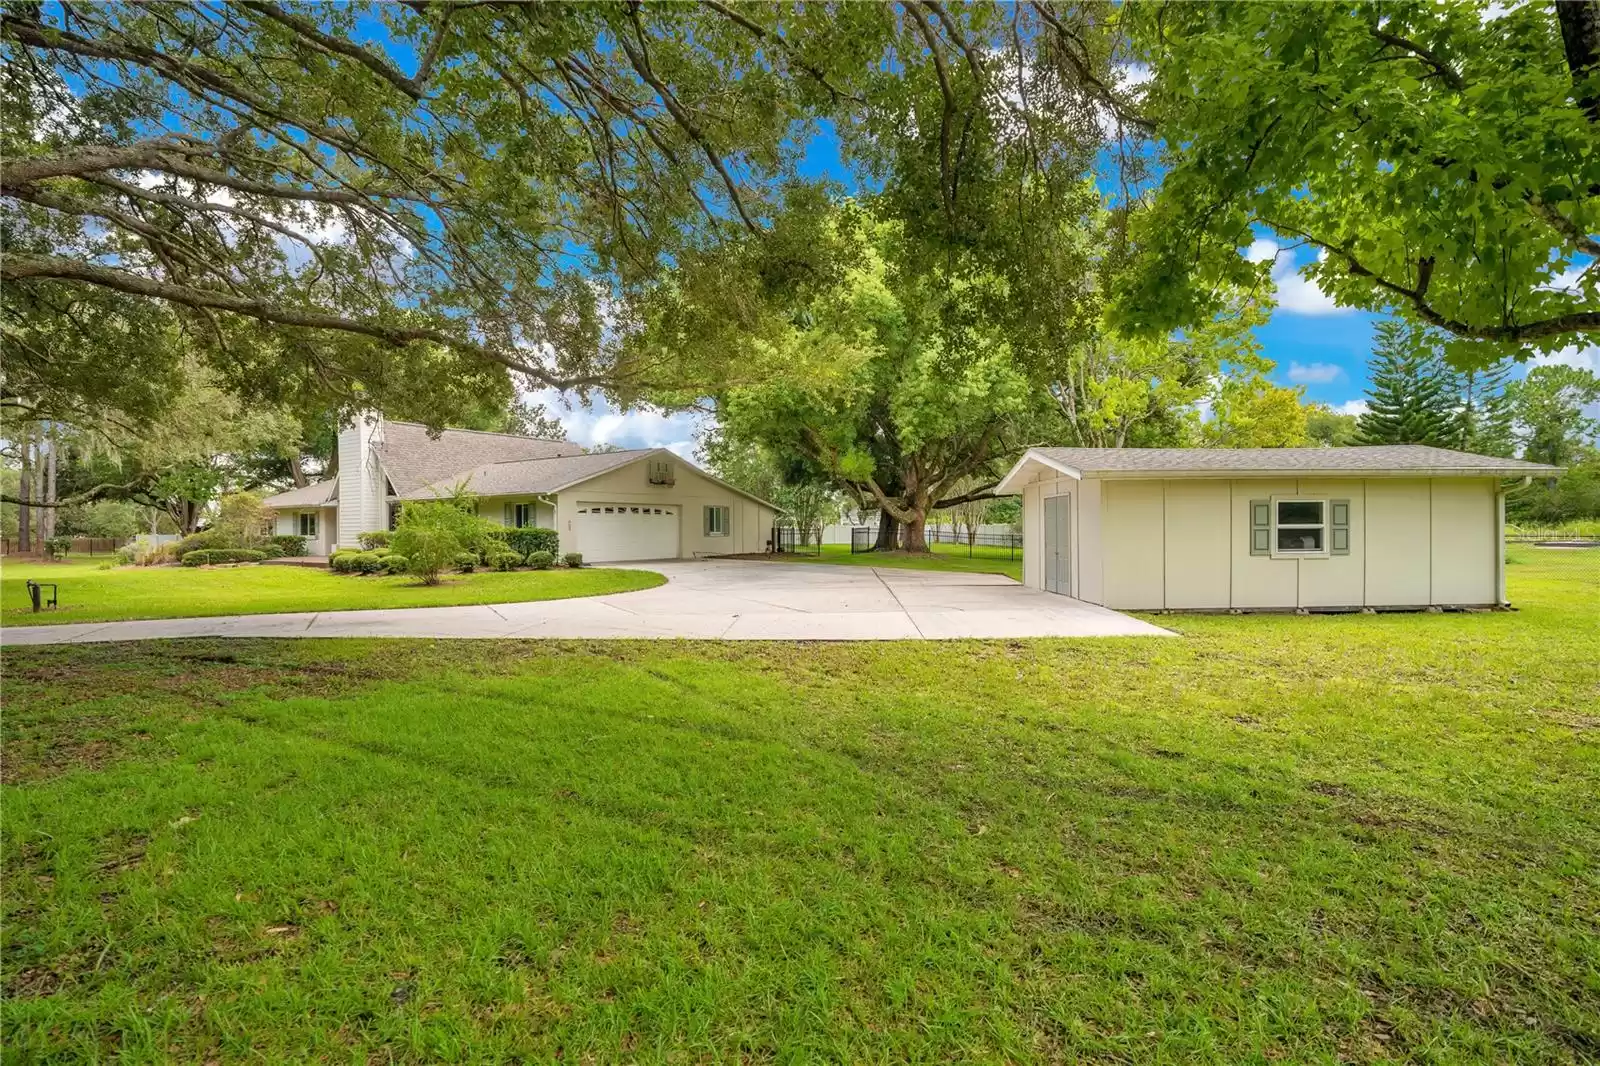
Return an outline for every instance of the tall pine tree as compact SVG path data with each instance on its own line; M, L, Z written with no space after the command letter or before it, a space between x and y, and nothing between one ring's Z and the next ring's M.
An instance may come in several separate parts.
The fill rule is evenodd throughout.
M1470 370L1459 374L1460 402L1456 422L1456 443L1452 446L1461 450L1485 455L1512 457L1515 451L1514 420L1506 387L1509 383L1511 366L1510 361L1503 361L1482 370Z
M1440 356L1437 340L1427 328L1397 318L1378 323L1373 356L1369 363L1372 383L1368 390L1368 410L1359 417L1357 443L1362 445L1409 444L1456 447L1459 440L1458 409L1459 399L1456 377Z

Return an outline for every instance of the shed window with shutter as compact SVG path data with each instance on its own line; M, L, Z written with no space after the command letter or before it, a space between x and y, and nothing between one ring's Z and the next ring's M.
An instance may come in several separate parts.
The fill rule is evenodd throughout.
M1329 554L1329 534L1328 523L1329 501L1322 499L1288 498L1273 498L1272 503L1272 519L1271 554L1276 557L1321 557Z
M729 535L730 529L730 508L726 506L705 506L704 511L704 531L706 536L713 537L720 537Z

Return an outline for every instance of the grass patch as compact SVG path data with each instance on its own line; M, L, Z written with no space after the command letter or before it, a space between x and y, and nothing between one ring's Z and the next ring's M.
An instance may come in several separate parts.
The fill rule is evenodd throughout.
M10 1059L415 1061L1580 1062L1600 1057L1600 586L1591 556L1525 551L1508 572L1520 612L1460 615L1164 617L1188 639L811 645L668 642L195 641L7 649L2 1016Z
M806 562L891 568L919 569L1001 574L1019 582L1022 578L1022 556L1020 548L1014 554L1007 549L982 545L974 546L970 558L966 545L939 543L930 545L931 554L879 553L875 552L852 554L849 545L822 545L820 555L784 555L778 558L785 562Z
M252 614L465 605L534 601L608 594L654 587L666 581L661 575L641 570L596 568L477 573L447 576L440 586L423 586L413 576L340 576L324 569L282 565L203 569L175 567L98 569L101 563L74 559L59 563L7 563L0 575L0 610L7 625L26 625ZM60 609L33 614L25 584L28 579L58 583Z

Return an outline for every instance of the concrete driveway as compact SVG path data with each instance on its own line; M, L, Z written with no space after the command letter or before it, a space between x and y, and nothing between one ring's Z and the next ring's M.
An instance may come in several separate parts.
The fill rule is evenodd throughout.
M1169 631L1104 608L1022 587L1004 576L898 569L735 560L706 560L639 564L668 577L668 584L650 590L578 599L472 606L238 616L4 628L0 642L6 645L203 637L651 638L783 640L863 640L1173 635Z

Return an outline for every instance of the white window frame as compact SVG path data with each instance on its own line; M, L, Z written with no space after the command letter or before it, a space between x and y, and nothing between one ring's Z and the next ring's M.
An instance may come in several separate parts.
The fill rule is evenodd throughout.
M707 537L726 537L731 535L731 507L724 505L706 505L706 519L705 524Z
M535 503L530 502L513 503L512 510L512 516L513 528L531 528L537 526L537 515ZM526 522L521 521L524 511L526 516Z
M297 522L297 535L309 539L315 539L318 535L319 514L315 511L303 511L298 513ZM306 529L308 518L310 522L310 531Z
M1270 539L1271 557L1277 559L1329 558L1331 551L1331 501L1326 497L1296 496L1271 496L1271 518ZM1279 518L1280 505L1286 503L1315 503L1321 508L1321 521L1317 523L1286 523L1281 526L1285 529L1321 529L1321 549L1280 549L1278 532L1280 527Z

